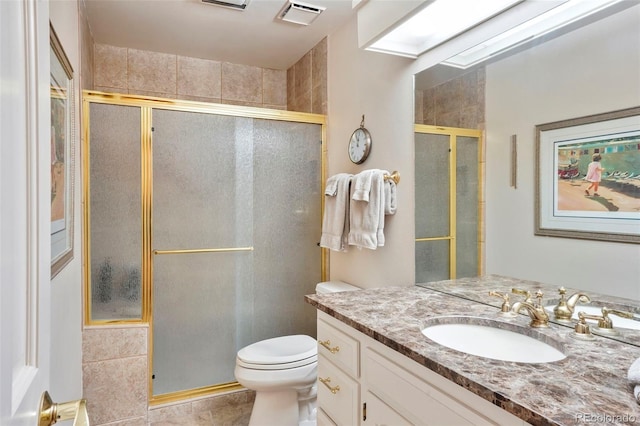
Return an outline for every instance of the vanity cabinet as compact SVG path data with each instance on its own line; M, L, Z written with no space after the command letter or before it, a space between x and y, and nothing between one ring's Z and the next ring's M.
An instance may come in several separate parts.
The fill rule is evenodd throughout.
M355 330L323 312L318 311L318 424L343 426L360 425L444 425L527 425L524 421L375 340Z

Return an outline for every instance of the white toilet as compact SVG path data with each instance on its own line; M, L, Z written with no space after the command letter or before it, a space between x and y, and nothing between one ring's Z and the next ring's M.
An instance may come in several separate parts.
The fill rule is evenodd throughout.
M290 335L260 341L245 347L238 351L236 359L235 376L237 381L245 387L256 391L256 396L249 424L251 426L311 426L316 424L317 341L313 338L305 335ZM317 284L315 291L319 294L358 290L357 287L338 281L330 281Z

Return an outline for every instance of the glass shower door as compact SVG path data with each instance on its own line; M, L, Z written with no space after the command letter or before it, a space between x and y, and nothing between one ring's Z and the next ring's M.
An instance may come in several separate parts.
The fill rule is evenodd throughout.
M227 116L203 113L153 110L153 323L153 394L157 395L234 382L235 357L238 349L259 340L280 335L299 333L315 335L315 316L312 308L304 303L303 295L312 293L316 282L321 281L321 255L316 243L320 234L321 140L321 125Z

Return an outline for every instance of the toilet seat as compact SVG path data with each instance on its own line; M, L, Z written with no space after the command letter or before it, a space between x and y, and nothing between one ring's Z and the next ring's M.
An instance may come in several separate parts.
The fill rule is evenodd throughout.
M250 345L237 352L237 365L245 368L267 370L277 370L294 368L308 365L317 361L317 341L312 337L305 335L289 335L260 341Z

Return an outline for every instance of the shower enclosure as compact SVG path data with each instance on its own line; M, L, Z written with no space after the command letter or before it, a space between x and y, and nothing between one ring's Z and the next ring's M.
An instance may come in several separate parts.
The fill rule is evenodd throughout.
M482 181L484 161L482 153L482 131L478 130L422 125L415 125L415 267L416 283L423 283L458 278L478 276L482 274L482 254L483 240L482 235L483 201Z
M233 371L237 349L256 341L285 334L315 334L315 311L304 303L304 295L313 293L315 284L324 279L323 250L317 245L321 230L324 130L325 116L261 109L88 92L84 93L85 133L85 198L87 323L94 325L118 322L148 323L150 327L150 375L153 400L236 386Z

